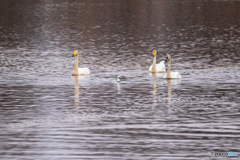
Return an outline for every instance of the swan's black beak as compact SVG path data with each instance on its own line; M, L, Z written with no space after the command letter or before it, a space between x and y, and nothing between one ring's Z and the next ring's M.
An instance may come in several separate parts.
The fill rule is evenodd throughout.
M71 56L74 57L74 55Z

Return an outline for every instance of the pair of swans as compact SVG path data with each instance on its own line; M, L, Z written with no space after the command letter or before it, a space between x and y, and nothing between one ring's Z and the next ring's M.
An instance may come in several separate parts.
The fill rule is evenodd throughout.
M149 71L149 72L154 73L164 73L166 69L165 68L165 62L169 62L168 63L167 73L162 77L167 79L176 78L181 78L181 76L179 72L172 72L171 69L171 56L169 55L166 56L166 60L164 61L162 61L158 64L156 64L156 58L157 54L156 50L153 50L153 64L150 66Z
M167 61L162 61L158 64L156 64L156 57L157 53L156 50L153 50L153 64L150 66L149 71L149 72L154 73L161 73L165 72L165 62L169 62L168 63L167 73L162 77L165 78L169 78L167 79L174 78L181 78L181 75L177 72L172 72L171 69L171 59L170 55L167 55L166 60ZM73 76L84 75L88 75L90 74L90 70L87 68L78 68L79 51L75 50L72 56L75 57L75 65L73 70L71 74ZM120 81L120 77L121 76L117 77L117 81Z

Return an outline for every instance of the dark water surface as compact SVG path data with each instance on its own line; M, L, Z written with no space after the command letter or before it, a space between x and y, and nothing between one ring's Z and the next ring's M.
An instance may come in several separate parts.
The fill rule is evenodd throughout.
M0 0L0 7L0 159L139 159L211 159L210 151L229 152L240 152L240 45L240 1L186 1L148 0L144 1L124 0L84 0L80 1L12 0ZM172 58L172 70L180 72L182 76L182 80L164 80L161 75L149 75L147 71L152 62L152 57L151 53L153 49L158 50L157 61L163 60L168 52ZM74 60L71 56L75 49L80 51L79 67L88 67L91 71L91 75L84 77L74 77L70 75L74 65ZM120 83L115 82L117 75L124 77Z

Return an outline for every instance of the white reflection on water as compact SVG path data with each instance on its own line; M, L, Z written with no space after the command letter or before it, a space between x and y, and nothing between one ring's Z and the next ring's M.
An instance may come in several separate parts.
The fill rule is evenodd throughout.
M116 93L121 94L121 84L120 83L122 82L118 82L117 85L117 90L118 92Z

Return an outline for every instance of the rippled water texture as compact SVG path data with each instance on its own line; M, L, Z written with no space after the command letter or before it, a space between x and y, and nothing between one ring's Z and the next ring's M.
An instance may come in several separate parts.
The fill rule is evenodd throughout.
M240 1L235 1L207 0L203 1L131 0L83 0L79 1L13 0L0 0L0 7L0 159L137 159L211 159L210 151L233 152L240 152L240 77L239 73L240 55ZM182 80L166 80L162 78L163 74L151 75L147 72L149 67L152 63L152 49L157 49L157 63L165 59L166 54L170 54L172 58L172 70L180 72L182 76ZM70 56L76 48L80 52L79 67L88 67L91 71L91 75L75 77L70 75L74 65L74 58ZM114 81L119 74L122 78L121 82Z

